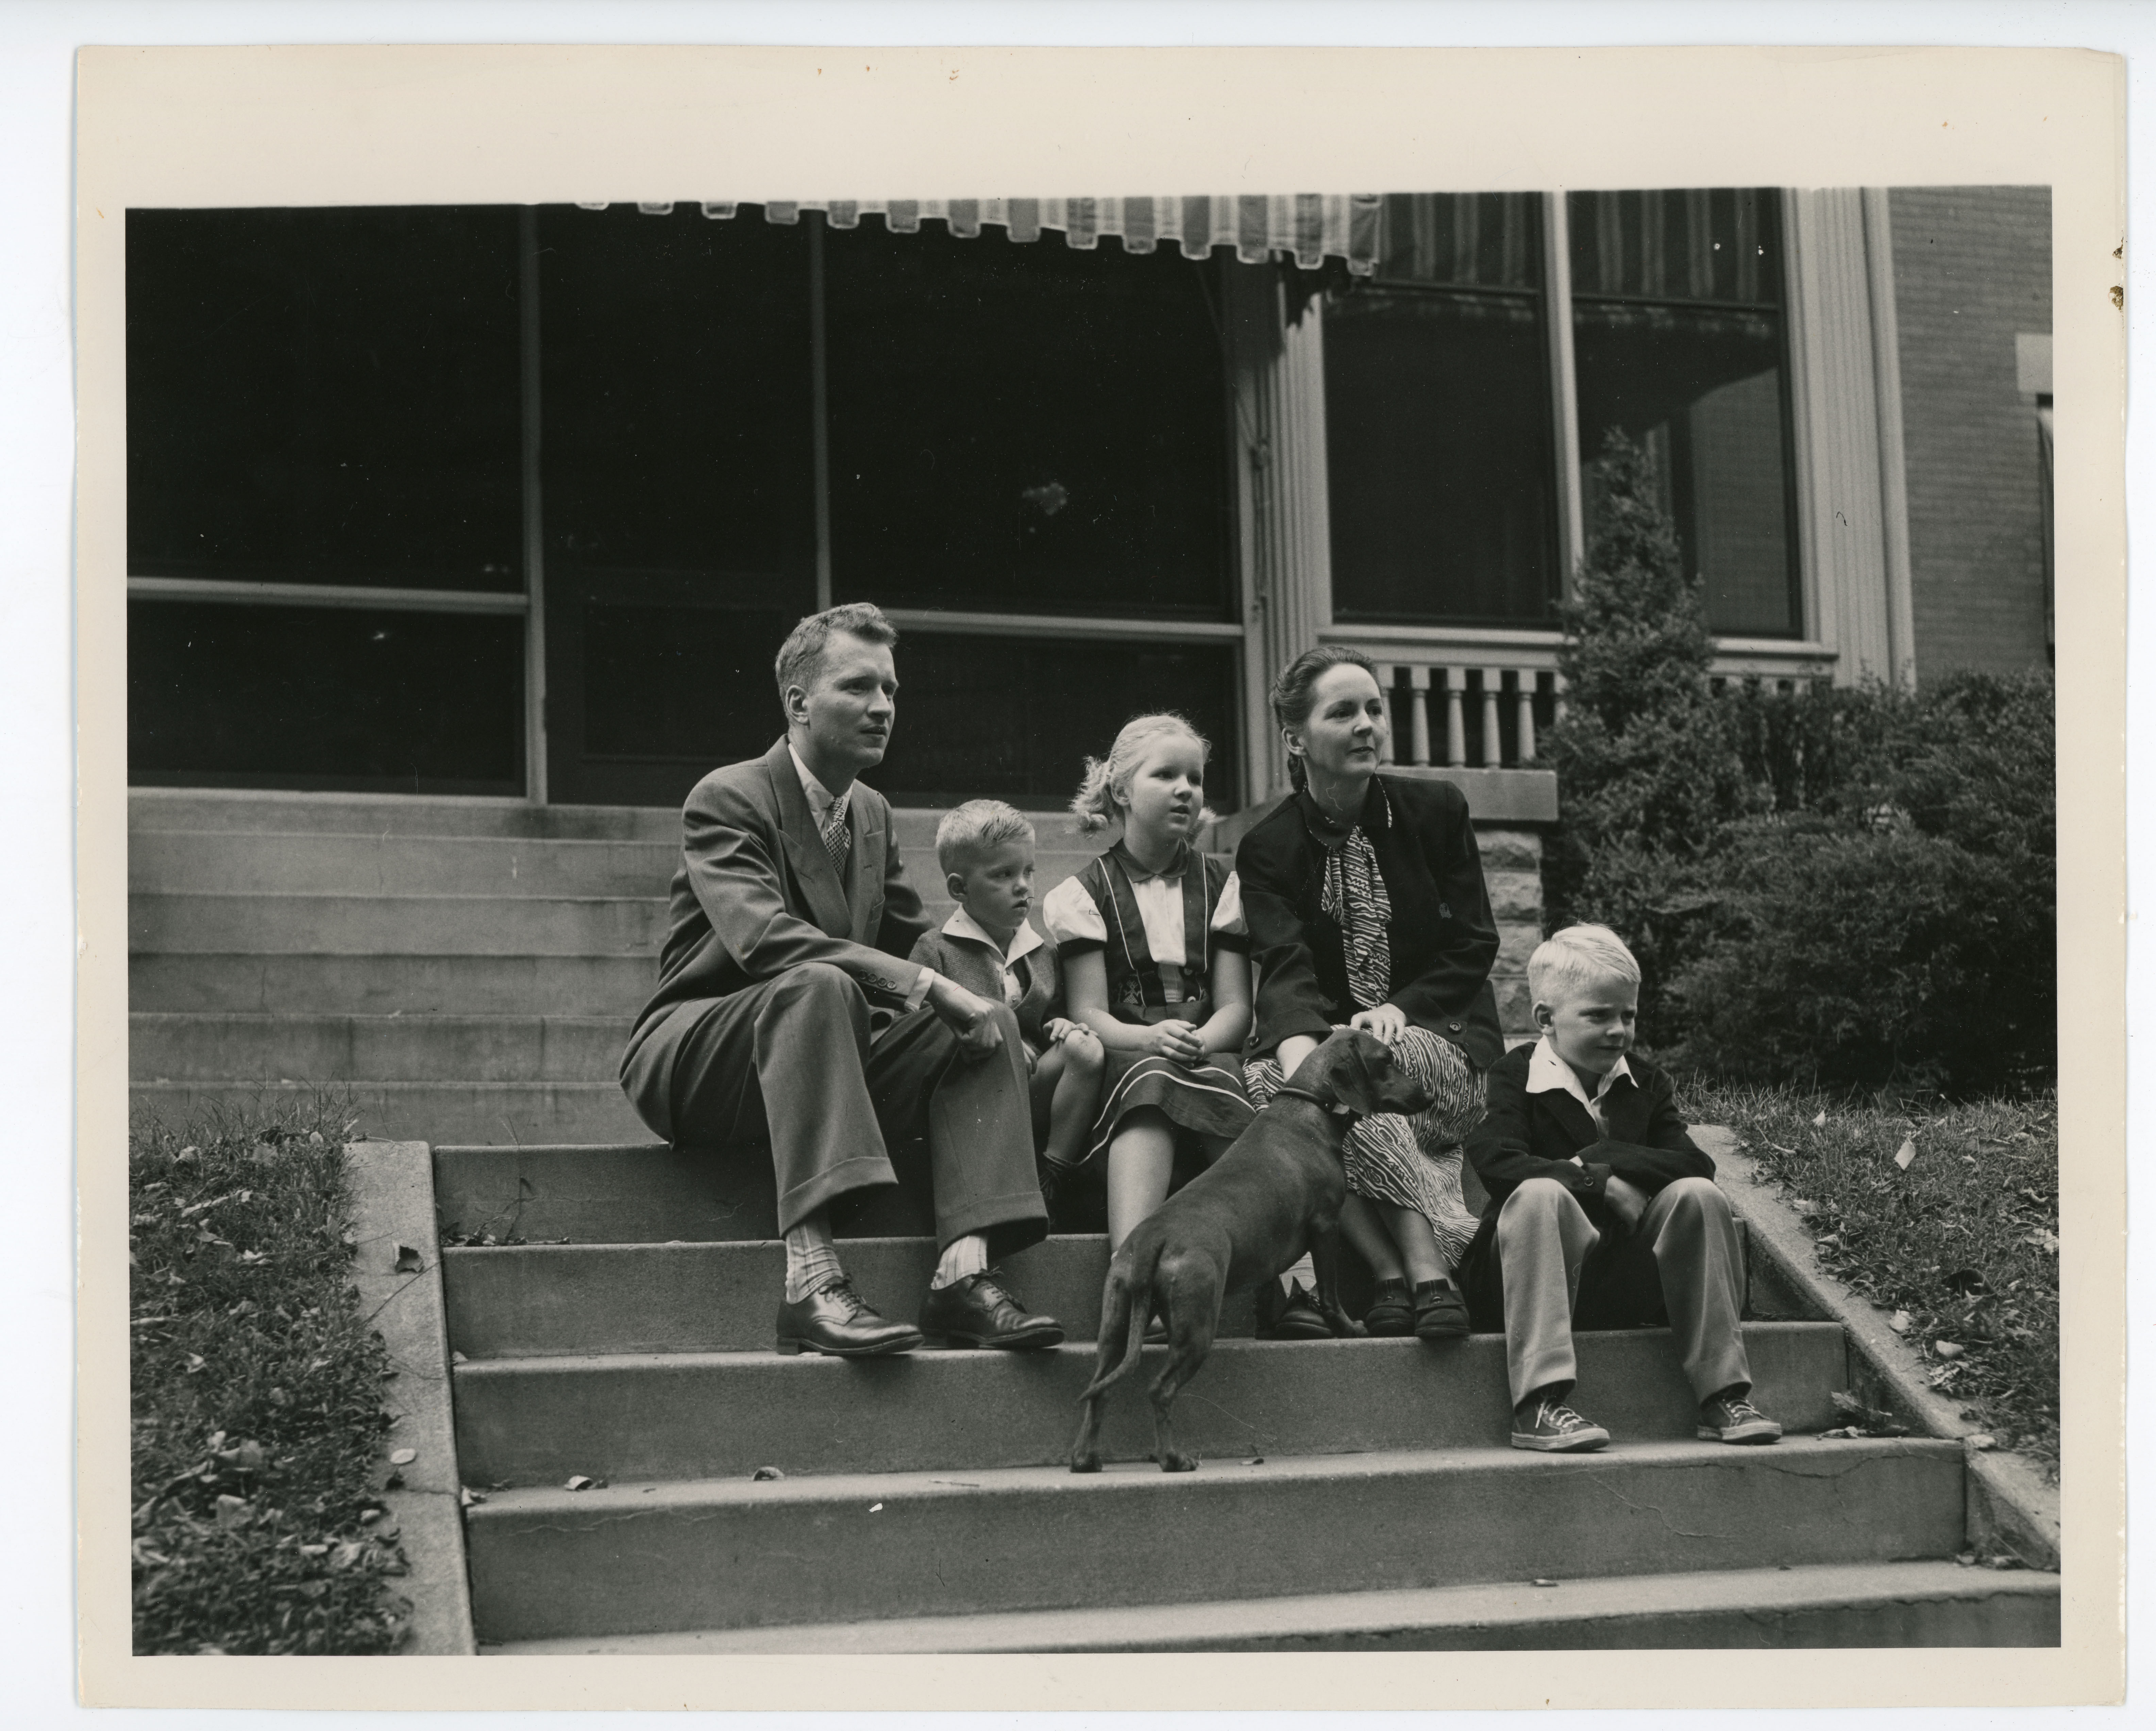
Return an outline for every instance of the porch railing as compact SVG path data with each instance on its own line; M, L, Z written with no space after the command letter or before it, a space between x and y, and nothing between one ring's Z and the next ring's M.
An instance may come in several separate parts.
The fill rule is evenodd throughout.
M1564 676L1548 665L1548 652L1537 655L1538 665L1483 658L1470 660L1438 650L1420 655L1391 645L1373 655L1381 687L1387 696L1392 726L1382 758L1387 764L1463 768L1537 768L1540 736L1566 712ZM1782 692L1801 693L1829 676L1822 670L1757 670L1731 656L1728 666L1717 665L1712 682L1716 691L1757 682Z

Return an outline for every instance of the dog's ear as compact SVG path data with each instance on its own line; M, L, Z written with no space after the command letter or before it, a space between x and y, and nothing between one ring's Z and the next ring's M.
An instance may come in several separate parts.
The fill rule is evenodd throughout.
M1378 1098L1383 1079L1391 1069L1390 1056L1382 1042L1366 1031L1358 1030L1342 1039L1340 1060L1329 1079L1334 1096L1341 1103L1367 1117L1386 1110Z

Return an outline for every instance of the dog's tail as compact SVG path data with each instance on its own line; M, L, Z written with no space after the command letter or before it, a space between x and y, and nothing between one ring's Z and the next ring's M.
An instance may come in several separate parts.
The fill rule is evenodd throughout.
M1156 1243L1143 1246L1127 1261L1120 1254L1112 1262L1104 1286L1102 1343L1112 1339L1117 1327L1123 1331L1122 1350L1112 1364L1096 1363L1096 1374L1079 1398L1081 1401L1093 1399L1137 1367L1141 1361L1144 1332L1151 1314L1153 1266L1158 1261L1159 1246ZM1141 1271L1138 1256L1146 1258Z

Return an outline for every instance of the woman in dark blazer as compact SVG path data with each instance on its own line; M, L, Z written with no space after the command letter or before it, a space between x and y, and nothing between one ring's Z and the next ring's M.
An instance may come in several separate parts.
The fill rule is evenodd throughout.
M1372 1333L1450 1338L1468 1333L1467 1312L1450 1276L1477 1228L1461 1197L1461 1141L1482 1113L1481 1076L1504 1051L1489 975L1498 943L1465 797L1445 782L1377 773L1389 717L1372 663L1353 649L1327 645L1297 657L1275 681L1271 702L1287 748L1294 794L1243 838L1236 858L1259 985L1245 1081L1260 1106L1335 1026L1373 1031L1434 1094L1434 1106L1413 1119L1386 1114L1360 1121L1348 1135L1344 1158L1350 1192L1341 1228L1376 1276L1375 1301L1365 1321ZM1322 1320L1301 1318L1296 1295L1278 1332L1322 1333Z

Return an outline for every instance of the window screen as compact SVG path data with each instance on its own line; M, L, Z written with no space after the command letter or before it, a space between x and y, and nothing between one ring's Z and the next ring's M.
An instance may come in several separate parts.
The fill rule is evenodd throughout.
M1718 634L1791 637L1800 630L1782 288L1784 267L1778 197L1769 188L1578 193L1568 198L1583 488L1590 529L1599 491L1599 453L1612 428L1643 444L1655 457L1689 573L1702 576L1709 622Z
M128 553L132 574L489 590L521 588L517 223L513 209L445 208L130 210L127 219Z
M1168 249L1140 256L1107 244L1082 252L1054 239L1016 245L994 230L960 240L933 224L916 234L890 234L871 217L857 229L825 234L833 571L837 598L910 607L1142 616L1230 617L1229 553L1233 545L1225 388L1209 267Z
M1539 198L1527 194L1389 195L1376 281L1335 299L1325 311L1327 431L1335 614L1344 620L1540 624L1548 618L1558 578Z

